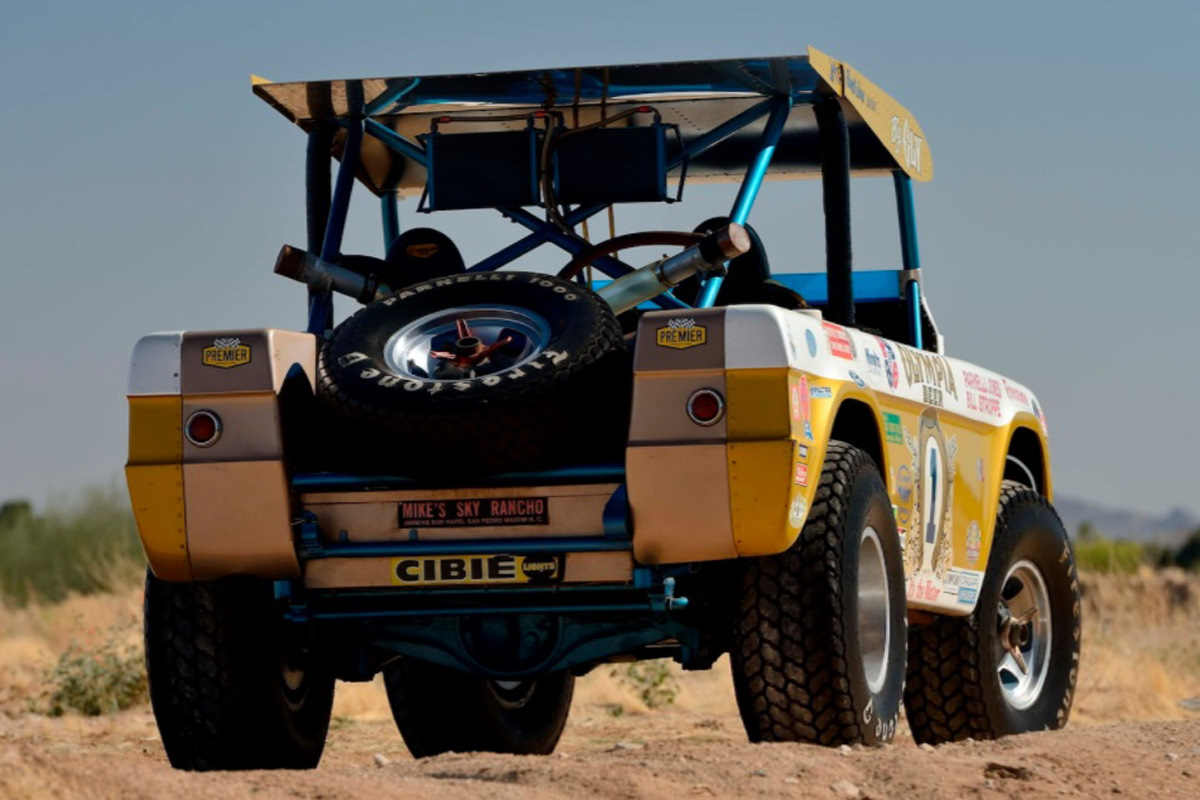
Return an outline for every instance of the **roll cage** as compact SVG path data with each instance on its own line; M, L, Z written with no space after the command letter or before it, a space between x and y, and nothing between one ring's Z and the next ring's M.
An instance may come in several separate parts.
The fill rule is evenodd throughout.
M909 345L939 350L938 335L921 297L918 249L911 183L932 178L932 164L924 134L911 113L851 67L811 48L801 56L559 69L516 72L276 84L254 76L253 91L307 132L306 189L308 250L328 262L340 260L343 233L355 178L380 198L385 249L400 233L398 198L421 193L423 207L434 183L434 151L439 124L470 121L475 132L515 135L530 129L537 181L550 180L547 160L536 165L539 134L547 152L555 135L647 115L676 134L657 140L654 167L682 186L685 179L740 183L729 217L740 225L747 221L764 178L821 178L827 252L825 273L772 276L822 309L829 321L855 326L857 304L902 304ZM894 183L900 233L902 269L854 272L851 253L850 177L890 174ZM618 202L581 202L561 207L535 183L530 197L546 211L544 219L528 210L533 203L487 205L529 232L466 269L494 271L549 242L573 257L592 245L573 228ZM333 323L331 290L309 287L308 332L322 333ZM635 268L610 255L596 260L593 265L611 280L627 274ZM695 306L713 307L723 279L717 274L705 280ZM668 291L651 300L662 309L690 307ZM334 179L328 166L331 154L341 162Z

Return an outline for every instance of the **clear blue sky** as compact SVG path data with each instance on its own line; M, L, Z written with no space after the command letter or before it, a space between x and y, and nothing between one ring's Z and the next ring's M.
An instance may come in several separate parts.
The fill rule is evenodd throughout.
M1200 370L1185 365L1197 340L1200 158L1195 56L1200 4L1185 2L826 3L756 2L340 2L324 8L281 2L46 2L8 4L0 34L0 244L0 498L31 497L113 479L124 461L126 422L123 395L130 349L139 336L153 330L302 325L302 289L270 273L281 242L303 243L303 136L249 92L250 72L281 80L397 75L803 52L810 43L858 67L912 110L928 135L937 177L916 192L926 287L952 354L998 370L1035 388L1047 409L1059 492L1154 513L1178 505L1200 513L1194 488ZM820 267L817 184L769 184L753 217L778 269ZM855 245L859 267L893 266L897 258L895 226L886 215L887 190L858 181ZM678 209L618 212L622 230L674 220L687 227L731 200L714 188L697 188ZM444 224L471 258L481 256L513 227L463 215ZM375 207L363 193L355 206L347 251L378 252ZM556 267L562 256L546 251L528 266Z

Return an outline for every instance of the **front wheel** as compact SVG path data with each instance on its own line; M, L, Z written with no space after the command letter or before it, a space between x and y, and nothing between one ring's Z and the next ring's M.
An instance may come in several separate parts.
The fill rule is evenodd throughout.
M1074 695L1080 649L1080 595L1073 557L1064 527L1049 503L1033 490L1010 481L1003 483L992 550L977 605L970 617L942 617L912 633L905 705L914 737L919 742L940 743L968 738L985 739L1038 730L1060 728L1066 724Z
M334 691L334 677L317 655L289 637L274 602L271 583L251 578L228 578L211 582L167 583L148 573L145 588L144 636L151 703L166 753L173 768L189 770L295 769L316 767L323 751L330 718Z
M752 741L797 741L831 746L858 743L877 745L893 739L902 697L906 647L906 605L902 558L891 504L876 465L864 451L834 440L829 445L811 513L795 544L783 554L750 560L743 572L731 655L736 697L747 734Z
M452 751L467 752L480 751L519 754L544 755L553 752L565 727L574 690L574 675L560 672L519 681L497 681L468 674L420 660L401 657L384 667L385 686L394 719L405 743L414 757L421 758Z

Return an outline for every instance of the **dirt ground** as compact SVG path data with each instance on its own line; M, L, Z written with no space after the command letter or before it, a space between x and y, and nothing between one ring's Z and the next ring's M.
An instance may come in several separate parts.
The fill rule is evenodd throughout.
M380 798L438 796L440 800L471 797L520 798L761 797L866 798L1073 797L1200 798L1200 715L1186 701L1200 696L1200 582L1148 573L1126 578L1095 578L1085 581L1085 644L1075 710L1069 728L1001 740L918 748L903 728L892 746L876 749L747 744L733 702L727 663L708 673L678 675L679 698L669 708L647 709L617 670L603 666L580 681L572 714L558 752L546 758L454 753L416 762L407 753L391 721L379 684L340 685L328 746L320 768L312 772L180 773L169 768L148 706L94 718L70 714L56 719L36 713L39 681L68 642L98 631L120 631L136 640L137 592L99 598L79 598L51 608L0 611L0 798L243 798Z
M150 714L141 710L103 718L0 720L0 798L242 798L399 798L406 797L475 798L809 797L814 798L1073 797L1200 798L1200 720L1162 723L1116 723L1032 734L995 742L972 742L921 749L904 737L886 748L830 750L804 745L753 745L746 743L736 716L676 710L612 718L604 710L577 708L556 755L547 758L454 753L418 761L408 756L393 726L386 720L344 720L331 733L323 763L316 771L188 774L168 768Z

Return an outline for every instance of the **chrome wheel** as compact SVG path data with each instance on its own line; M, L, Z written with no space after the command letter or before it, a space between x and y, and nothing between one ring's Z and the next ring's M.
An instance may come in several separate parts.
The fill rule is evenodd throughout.
M1030 560L1020 560L1012 566L1004 579L997 615L997 671L1004 700L1011 707L1019 710L1029 708L1039 699L1047 675L1053 633L1049 596L1045 581L1040 571Z
M882 545L876 530L868 526L862 533L858 555L858 636L863 670L871 693L878 693L886 681L888 656L891 634L888 582Z
M536 358L544 351L551 335L550 326L543 317L527 310L509 306L460 306L431 314L407 324L390 337L383 350L384 361L397 375L414 380L457 380L470 377L481 377L520 367Z

